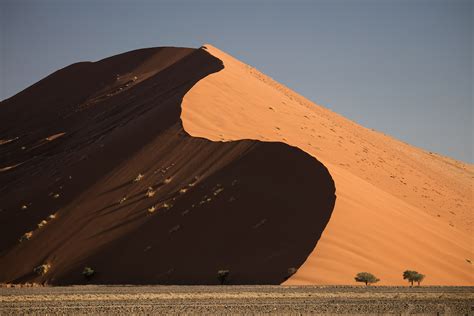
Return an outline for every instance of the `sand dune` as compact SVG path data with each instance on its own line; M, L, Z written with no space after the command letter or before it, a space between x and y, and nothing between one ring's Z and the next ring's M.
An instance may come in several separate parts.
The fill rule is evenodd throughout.
M421 150L356 124L303 98L277 82L210 45L203 49L161 48L137 50L94 62L77 63L60 70L0 104L0 282L43 282L55 284L101 283L106 284L217 284L216 270L230 269L230 284L352 284L355 273L368 270L381 278L382 285L403 284L401 274L404 269L415 269L427 275L424 284L473 285L472 194L473 166ZM80 273L85 266L92 266L97 273L87 281ZM33 270L42 264L47 272L41 275ZM298 269L297 273L290 277L289 269Z
M307 100L251 67L210 45L204 45L209 53L223 61L224 69L200 81L184 98L182 118L185 130L192 135L215 140L228 141L242 138L269 141L280 141L300 148L318 159L328 168L336 184L337 203L330 221L315 249L301 269L285 284L349 284L357 272L369 270L382 279L381 284L404 284L400 274L407 269L416 269L428 275L425 284L474 285L474 271L471 262L474 256L473 247L472 183L474 168L469 165L419 149L372 130L367 129Z
M228 282L232 284L279 284L289 277L289 270L301 266L315 246L329 220L335 203L334 183L325 166L302 150L283 143L253 141L217 142L189 136L183 129L180 118L182 97L195 83L209 74L222 69L222 62L203 50L166 48L134 51L97 62L74 65L61 70L0 105L0 117L9 127L1 137L16 140L1 145L1 166L23 163L12 170L2 170L0 195L2 204L0 215L1 231L0 282L34 282L60 284L87 283L81 272L86 265L98 272L90 282L113 284L218 284L217 271L223 269L231 270ZM99 82L108 82L105 86L98 83L83 87L90 73L100 75ZM29 106L36 115L24 122L16 118ZM50 95L59 81L69 94Z

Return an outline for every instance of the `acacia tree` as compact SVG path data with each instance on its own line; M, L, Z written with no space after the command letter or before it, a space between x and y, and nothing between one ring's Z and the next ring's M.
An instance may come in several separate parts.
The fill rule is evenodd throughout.
M409 283L410 281L410 286L413 286L413 282L415 282L416 274L417 276L418 272L411 270L405 270L407 271L403 272L403 279L408 281Z
M417 282L418 286L420 286L420 284L424 279L425 277L426 276L420 273L417 273L414 278L414 281Z
M416 282L418 283L418 286L420 286L420 284L423 280L425 277L425 275L421 274L416 271L412 270L407 270L403 272L403 279L405 279L409 281L411 285L411 287L413 287L413 283Z
M379 279L372 274L367 272L361 272L356 275L355 280L357 282L363 282L367 286L369 285L377 282L381 280Z
M412 287L416 275L419 272L411 270L407 270L403 272L403 279L408 280L411 284Z

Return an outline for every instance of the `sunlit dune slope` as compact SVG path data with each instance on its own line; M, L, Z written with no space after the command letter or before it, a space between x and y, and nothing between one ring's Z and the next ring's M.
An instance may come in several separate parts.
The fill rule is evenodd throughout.
M217 284L216 272L222 269L230 270L229 284L353 284L356 272L369 271L378 276L382 285L403 284L401 273L408 268L427 274L424 284L473 285L472 190L474 166L424 151L358 125L303 98L277 82L210 45L200 49L176 48L154 48L137 50L97 61L76 63L56 72L0 104L0 282L36 282L58 284L99 283L108 284ZM97 271L93 278L85 279L81 273L86 265Z
M181 116L185 130L193 136L206 138L215 141L231 141L246 139L283 142L301 149L318 159L327 167L335 182L337 199L330 221L317 245L302 267L284 284L351 284L357 272L370 271L381 279L380 285L406 284L400 275L407 269L417 270L427 275L424 284L461 285L474 285L473 219L473 166L422 150L375 131L360 126L302 97L251 67L210 45L204 45L208 52L223 61L224 69L199 81L184 97Z

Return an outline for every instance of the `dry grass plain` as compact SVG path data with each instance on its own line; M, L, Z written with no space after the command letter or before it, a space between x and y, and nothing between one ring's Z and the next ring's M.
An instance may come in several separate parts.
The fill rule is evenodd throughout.
M474 287L393 287L373 286L369 287L351 286L96 286L89 286L14 288L0 288L0 314L99 314L103 313L136 314L164 313L169 314L247 314L251 313L314 314L394 314L398 315L419 314L450 315L474 315Z

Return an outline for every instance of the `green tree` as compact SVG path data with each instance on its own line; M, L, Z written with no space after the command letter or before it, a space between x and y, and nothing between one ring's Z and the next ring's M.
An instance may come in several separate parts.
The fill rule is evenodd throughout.
M413 286L413 284L417 279L417 275L419 275L420 274L416 271L412 270L407 270L403 272L403 279L409 280L407 281L410 282L411 286ZM421 280L420 281L421 283Z
M370 273L366 272L361 272L356 275L355 280L356 282L360 282L365 283L366 286L377 282L381 280L377 278L377 277Z
M420 286L420 284L424 279L425 277L426 276L420 273L417 273L414 277L414 281L417 282L418 286Z

